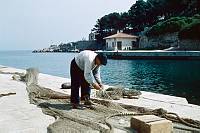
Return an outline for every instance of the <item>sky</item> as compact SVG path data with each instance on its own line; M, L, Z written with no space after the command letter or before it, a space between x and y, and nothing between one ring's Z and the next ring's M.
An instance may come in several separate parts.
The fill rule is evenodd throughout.
M96 23L97 20L107 14L114 12L124 12L129 10L131 6L135 3L135 0L0 0L0 50L29 50L40 49L48 47L52 44L58 45L62 42L64 43L76 41L80 40L84 38L88 39L88 35Z

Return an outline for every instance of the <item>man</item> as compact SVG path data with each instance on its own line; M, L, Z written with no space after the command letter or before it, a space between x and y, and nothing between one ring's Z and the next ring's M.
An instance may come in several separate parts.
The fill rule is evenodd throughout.
M85 100L85 105L91 105L90 99L90 95L91 87L95 88L96 90L100 90L102 86L102 84L100 76L100 65L106 65L107 63L107 59L106 55L102 54L103 53L97 54L95 52L87 50L81 52L72 60L70 69L71 81L71 100L72 108L78 109L83 107L80 106L79 91L80 85L81 87L81 100Z

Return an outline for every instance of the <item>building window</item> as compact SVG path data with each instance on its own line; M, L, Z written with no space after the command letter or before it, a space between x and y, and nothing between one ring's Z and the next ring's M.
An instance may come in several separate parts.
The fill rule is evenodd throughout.
M118 50L122 50L122 41L117 41L117 48Z
M139 47L139 43L135 41L132 41L132 48L138 48Z
M108 47L108 42L106 42L106 46L108 49L109 45Z
M114 42L112 42L112 46L114 49L115 45Z
M135 41L132 41L132 47L136 47L136 45Z

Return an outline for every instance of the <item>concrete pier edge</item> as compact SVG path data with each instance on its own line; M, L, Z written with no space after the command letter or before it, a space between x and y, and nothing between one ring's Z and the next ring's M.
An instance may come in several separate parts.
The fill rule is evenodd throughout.
M4 93L14 91L16 92L16 96L10 96L1 98L0 103L0 109L1 107L0 113L2 117L0 121L0 131L4 131L6 132L13 131L20 131L18 132L24 131L37 132L41 133L46 131L47 126L55 121L53 117L47 116L41 112L41 109L36 107L35 105L31 105L28 100L26 89L24 84L11 79L12 74L0 74L0 82L1 80L0 89L0 93ZM122 99L113 101L113 102L140 107L148 108L149 109L153 109L162 108L170 112L177 113L180 117L187 118L200 121L200 106L192 104L189 104L185 98L178 97L143 91L142 90L142 94L139 99ZM70 82L70 79L39 73L39 85L45 87L49 88L55 91L67 94L70 94L70 90L64 90L60 89L62 83ZM5 72L25 72L25 70L8 67L0 65L0 71Z

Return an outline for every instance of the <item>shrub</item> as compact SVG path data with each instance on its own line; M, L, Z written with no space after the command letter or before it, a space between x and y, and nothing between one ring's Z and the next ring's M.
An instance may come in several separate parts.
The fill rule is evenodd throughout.
M200 14L199 16L198 14L193 17L174 17L169 19L162 22L160 22L150 28L146 33L147 36L155 36L164 34L168 33L172 33L182 31L183 29L191 27L191 25L198 23L200 20Z
M189 25L187 26L179 32L179 39L187 39L200 40L200 18L199 21L195 21Z

